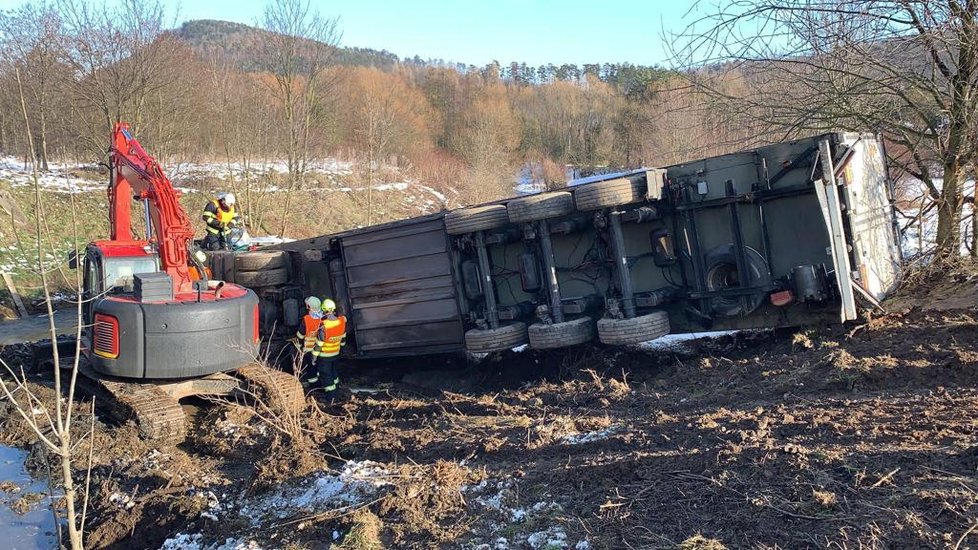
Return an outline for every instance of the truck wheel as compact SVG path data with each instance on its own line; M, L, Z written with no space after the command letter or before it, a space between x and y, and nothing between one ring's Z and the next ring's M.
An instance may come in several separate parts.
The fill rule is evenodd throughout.
M281 285L287 283L289 279L287 269L283 267L278 268L257 271L244 271L238 272L235 276L235 283L250 288L257 288Z
M589 211L635 203L644 202L647 189L647 184L644 178L634 176L629 178L621 178L582 185L574 191L574 197L578 209L582 211Z
M528 334L530 347L536 349L550 349L570 346L587 342L594 338L594 321L588 317L583 317L578 319L555 324L535 323L528 328Z
M597 321L597 328L599 339L602 343L610 345L624 345L635 344L655 339L670 333L670 327L668 315L660 310L653 313L628 319L619 319L607 318Z
M287 252L278 250L268 250L260 251L252 251L236 254L234 260L236 269L240 271L258 271L285 267L288 260L288 256Z
M524 322L516 322L509 325L501 326L496 329L473 329L465 332L465 343L467 351L473 353L484 353L507 350L528 343L527 328Z
M498 228L507 225L509 221L505 206L497 204L454 210L447 213L444 218L447 233L451 235L457 235Z
M510 201L506 206L508 212L509 220L514 223L531 222L551 218L560 217L574 212L573 195L569 192L560 191L528 196Z
M736 288L762 286L770 282L771 278L769 267L763 256L751 247L745 246L746 267L748 279L745 283L738 280L736 257L736 248L733 243L713 248L705 254L704 261L706 268L705 278L708 291L718 291ZM746 316L762 305L766 297L766 292L761 291L747 296L742 300L735 297L715 297L710 299L711 307L716 314L727 317Z

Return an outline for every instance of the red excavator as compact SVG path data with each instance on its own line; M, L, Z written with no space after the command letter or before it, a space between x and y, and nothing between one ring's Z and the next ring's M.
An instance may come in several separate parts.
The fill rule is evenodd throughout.
M83 292L86 333L86 361L82 371L103 395L107 391L126 417L135 418L144 436L183 440L184 415L178 401L187 395L243 393L264 398L292 408L302 406L302 388L293 376L253 365L259 339L258 298L254 292L241 286L207 279L207 271L194 251L192 222L178 201L180 195L155 161L131 134L128 123L116 123L109 152L110 177L108 191L110 215L110 239L91 242L86 249L83 264ZM131 202L140 201L144 210L146 239L132 239Z

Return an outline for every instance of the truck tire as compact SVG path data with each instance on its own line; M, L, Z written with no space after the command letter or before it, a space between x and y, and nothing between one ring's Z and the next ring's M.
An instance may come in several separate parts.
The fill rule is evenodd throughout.
M622 178L586 184L575 190L574 197L578 210L589 211L635 203L644 202L647 189L647 184L644 178L634 177Z
M235 283L250 288L259 288L280 285L287 283L289 279L287 268L281 267L279 268L269 269L258 271L239 271L235 276Z
M514 223L521 223L559 217L572 213L575 209L572 193L563 191L559 191L528 196L510 201L506 206L508 212L509 220Z
M594 321L587 316L577 319L560 323L549 324L543 323L535 323L528 328L528 334L530 347L536 349L551 349L570 346L591 341L594 337Z
M457 235L498 228L507 225L509 221L505 205L497 204L454 210L447 213L444 218L447 233L451 235Z
M485 353L508 350L521 345L528 343L527 326L522 322L516 322L509 325L501 326L496 329L473 329L465 332L465 340L466 350L471 353Z
M628 319L619 319L607 318L597 321L597 328L599 339L602 343L610 345L626 345L635 344L655 339L670 333L670 327L668 315L660 310L652 313Z
M238 271L259 271L279 268L283 268L287 265L288 257L287 252L278 250L261 250L240 253L235 255L234 259L235 267Z

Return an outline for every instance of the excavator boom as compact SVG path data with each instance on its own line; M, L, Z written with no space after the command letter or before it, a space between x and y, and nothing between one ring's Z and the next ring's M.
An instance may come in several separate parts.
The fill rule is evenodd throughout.
M172 279L175 293L192 291L192 280L188 265L188 246L194 235L192 223L179 202L180 192L175 189L154 158L149 155L132 135L128 123L120 122L114 125L110 155L111 174L108 193L110 208L110 240L127 241L131 239L131 202L134 198L145 201L155 237L153 241L158 250L162 270L169 274Z

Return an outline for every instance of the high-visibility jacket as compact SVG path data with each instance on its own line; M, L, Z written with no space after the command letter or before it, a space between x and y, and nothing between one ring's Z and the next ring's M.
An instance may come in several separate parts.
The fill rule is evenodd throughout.
M239 217L235 210L234 206L229 206L228 210L223 210L220 206L219 201L215 199L209 202L205 207L202 218L206 225L207 232L215 235L222 234L226 235L230 232L230 228L237 223Z
M300 325L300 330L296 332L296 336L302 343L302 352L312 352L316 345L318 332L322 322L322 318L316 318L308 314L304 316L302 325Z
M312 354L317 357L333 357L339 354L341 346L345 345L346 329L346 317L341 315L339 316L329 316L323 319L322 323L317 332L317 338Z

